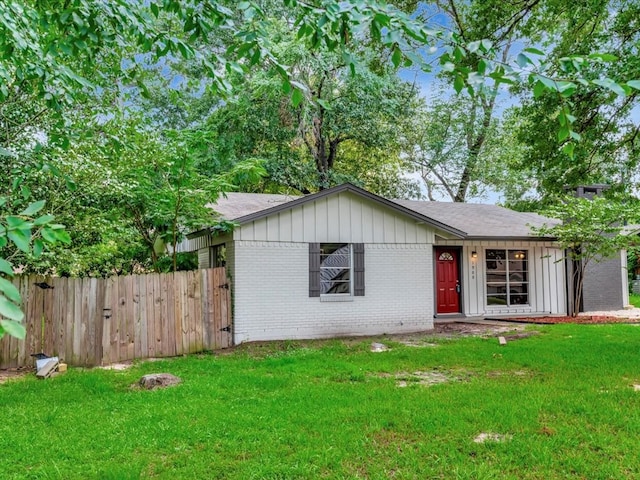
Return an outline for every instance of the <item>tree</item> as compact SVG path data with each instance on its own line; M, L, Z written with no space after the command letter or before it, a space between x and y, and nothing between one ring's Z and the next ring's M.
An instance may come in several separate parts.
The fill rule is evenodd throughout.
M571 281L574 287L574 295L571 299L573 317L579 313L581 303L585 271L590 264L605 260L634 245L636 235L625 235L624 226L626 222L637 223L640 218L640 210L637 202L630 202L626 199L622 201L618 198L609 198L598 196L591 199L566 196L556 205L548 208L544 213L548 217L559 219L561 223L531 229L539 236L554 238L558 244L567 254L566 260L570 261L573 265Z
M228 94L232 86L226 77L233 72L243 76L253 65L269 63L277 69L294 106L299 106L309 88L295 80L287 67L271 50L269 21L260 6L251 2L230 2L230 8L225 1L168 0L95 2L88 0L25 2L6 0L0 21L0 103L4 104L17 96L24 96L43 106L42 115L50 114L51 122L58 127L48 140L68 147L71 138L64 127L66 112L86 99L100 97L114 91L142 93L146 91L145 78L149 61L174 58L195 58L211 80L209 88L222 94ZM443 68L453 74L455 88L472 90L483 74L495 80L514 82L525 80L534 84L538 93L550 92L568 98L577 88L576 80L599 84L622 96L640 88L640 82L630 81L623 85L612 78L583 80L582 69L589 65L588 59L569 59L573 70L567 72L567 78L559 82L544 76L545 66L537 64L524 54L526 66L515 66L493 61L492 43L445 36L441 25L432 30L422 25L408 14L374 0L361 0L357 2L283 0L284 6L292 11L298 38L316 50L322 45L338 53L350 67L356 68L357 57L352 54L365 38L388 49L393 66L417 64L429 69L426 60L413 50L419 46L443 47L440 59ZM16 247L37 253L41 246L30 238L38 219L32 220L29 213L6 215L1 218L0 236L5 244L9 239ZM229 31L238 41L228 48L206 56L198 48L216 34ZM570 110L564 107L557 115L561 133L570 139L573 132ZM10 294L1 292L0 314L14 319L16 304L8 299ZM9 137L1 147L1 154L19 154L15 137ZM478 69L470 68L463 60L469 55L482 57L483 62L472 62ZM51 240L67 240L61 234Z

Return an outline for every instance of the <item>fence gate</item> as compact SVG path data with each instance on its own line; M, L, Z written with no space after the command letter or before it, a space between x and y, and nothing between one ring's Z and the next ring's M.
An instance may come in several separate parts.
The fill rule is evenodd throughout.
M132 275L105 279L44 277L32 275L16 277L14 283L21 293L25 315L26 338L22 340L7 336L0 340L0 368L11 368L34 365L30 354L42 352L59 357L72 365L94 366L139 358L165 357L230 347L232 341L230 293L225 268L208 269L162 274Z

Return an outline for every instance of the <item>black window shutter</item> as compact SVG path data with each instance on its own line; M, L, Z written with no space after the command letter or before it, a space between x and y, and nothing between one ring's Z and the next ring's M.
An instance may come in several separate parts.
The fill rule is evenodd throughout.
M320 297L320 243L309 243L309 297Z
M354 296L365 296L365 271L364 248L364 244L360 243L355 243L353 246L354 270Z

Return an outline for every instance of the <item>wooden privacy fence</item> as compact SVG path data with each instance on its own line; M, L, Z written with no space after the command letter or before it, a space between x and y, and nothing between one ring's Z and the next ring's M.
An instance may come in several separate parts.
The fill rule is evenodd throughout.
M0 368L10 368L34 365L32 354L42 352L51 356L57 356L71 365L93 366L141 358L166 357L228 347L232 343L230 294L224 267L164 274L135 275L109 278L73 278L45 277L32 275L16 277L13 282L21 291L27 336L23 341L7 336L0 340Z

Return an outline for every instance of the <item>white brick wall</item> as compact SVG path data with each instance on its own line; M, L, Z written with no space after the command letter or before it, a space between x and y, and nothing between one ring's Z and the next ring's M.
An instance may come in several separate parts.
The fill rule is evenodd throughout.
M337 336L395 333L433 329L433 305L432 244L365 244L365 297L354 297L349 302L324 302L308 295L308 243L236 241L234 255L234 338L236 343L262 340L317 338Z

